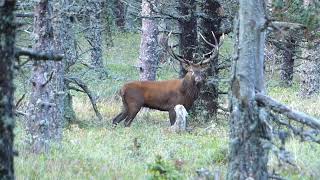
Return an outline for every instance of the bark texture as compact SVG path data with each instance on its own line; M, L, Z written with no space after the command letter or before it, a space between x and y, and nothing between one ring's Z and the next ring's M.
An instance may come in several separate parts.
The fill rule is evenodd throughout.
M153 19L148 18L144 18L143 20L142 18L142 34L140 48L140 58L139 56L140 62L140 80L155 80L156 78L156 72L158 67L159 59L159 53L158 42L157 38L159 33L158 28L157 21ZM153 15L152 6L157 3L156 2L155 0L143 0L142 3L142 16L147 17L149 17Z
M212 44L219 45L215 44L220 42L220 38L222 34L220 33L222 17L222 8L219 2L214 0L203 0L200 7L203 14L204 12L204 17L200 21L200 31L203 36ZM198 104L196 104L200 107L205 108L205 115L207 120L211 117L215 117L217 112L218 106L218 87L219 85L217 81L216 83L204 84L203 88L200 94ZM219 66L218 56L212 59L210 63L210 68L206 71L207 76L216 79L218 78L218 64ZM213 47L209 45L201 39L199 39L200 50L201 50L203 55L211 51ZM213 37L212 32L216 35L217 43ZM209 58L208 54L205 58Z
M308 57L306 56L310 57L306 60L303 60L302 64L300 68L300 84L301 82L300 89L300 95L304 97L309 97L313 95L314 95L320 91L320 57L319 53L320 49L320 39L313 41L311 46L312 48L313 49L309 48L303 50L303 56Z
M283 53L283 60L281 65L280 78L282 82L280 83L284 86L287 87L292 85L294 70L294 57L296 45L294 44L296 43L292 35L289 33L288 37L286 37L285 48L284 46Z
M75 31L72 20L73 18L74 12L71 11L71 8L63 8L68 7L75 1L71 0L54 0L53 10L54 14L53 25L53 30L55 46L57 49L57 51L64 55L63 63L65 74L69 73L69 68L76 63L77 57L76 48ZM70 93L68 81L64 81L64 91L66 95L64 99L64 120L66 124L70 123L76 119L75 113L73 109L72 102L72 97Z
M60 142L62 135L63 118L64 110L63 106L64 92L63 90L64 86L64 67L62 62L46 61L34 61L32 72L31 83L32 85L30 98L28 106L27 128L27 132L30 136L30 150L35 153L48 152L51 142ZM35 43L33 49L37 51L52 52L60 49L55 49L54 35L52 25L52 9L51 4L46 0L38 2L35 7L34 18L34 25Z
M9 179L7 180L15 179L14 174L14 163L13 159L14 155L13 150L13 146L14 136L13 131L14 127L13 106L13 96L14 90L13 79L14 63L15 59L14 55L15 35L14 15L13 13L15 6L15 0L6 0L0 3L0 73L0 137L0 179Z
M116 25L119 29L119 30L123 32L125 30L126 18L125 19L126 11L126 6L124 2L124 1L119 0L115 0L114 2L114 6L113 10L114 8L115 21Z
M193 56L196 51L197 41L197 21L195 13L196 9L196 4L195 0L179 0L180 14L183 18L179 19L180 28L181 32L180 37L180 44L179 42L180 48L179 46L181 54L184 58L188 60L192 60ZM182 79L186 73L186 70L181 65L180 67L180 71L179 75Z
M263 72L263 66L265 35L261 31L265 23L265 11L264 0L258 0L254 1L248 0L240 0L239 21L239 32L235 33L239 36L238 44L235 48L236 52L236 57L234 64L234 72L231 84L231 95L230 110L231 114L230 119L230 149L228 170L227 179L231 180L238 179L236 180L255 179L264 180L268 179L268 171L267 167L269 150L264 143L266 139L269 140L270 136L266 123L268 120L268 113L262 108L257 106L255 99L255 93L259 92L263 94L265 90Z
M102 35L103 25L102 20L103 8L103 4L101 0L88 0L87 6L87 15L86 13L87 19L88 17L87 24L88 28L86 32L86 38L89 43L91 50L90 48L91 58L91 64L95 69L96 71L100 73L100 79L102 79L107 75L106 71L104 67L102 52Z

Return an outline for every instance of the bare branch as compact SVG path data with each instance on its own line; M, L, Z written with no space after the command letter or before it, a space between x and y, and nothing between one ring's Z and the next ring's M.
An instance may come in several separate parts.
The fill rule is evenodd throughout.
M34 17L34 13L16 13L16 17L27 18L33 18Z
M45 60L60 61L62 60L64 56L63 54L59 54L52 52L35 51L31 49L27 48L16 48L15 51L15 57L18 58L21 56L28 56L32 58L34 60Z
M99 111L96 104L96 100L93 96L92 93L84 82L80 79L76 77L65 77L65 80L75 84L79 86L88 96L90 100L96 115L100 121L101 119L102 121L102 116Z
M53 72L54 74L53 70L50 74L49 78L48 79L43 85L43 87L47 85L52 79L53 77Z
M320 121L301 112L296 111L291 109L285 105L284 105L269 97L260 93L257 93L255 97L255 100L259 103L263 105L268 107L274 111L282 114L293 120L306 125L312 128L320 130Z
M26 93L25 92L22 96L17 102L15 106L16 110L17 109L22 101L25 97Z

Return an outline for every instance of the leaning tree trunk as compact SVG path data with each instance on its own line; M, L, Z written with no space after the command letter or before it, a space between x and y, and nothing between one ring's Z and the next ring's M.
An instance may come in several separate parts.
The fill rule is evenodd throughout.
M73 8L63 8L71 6L74 1L72 0L53 0L54 5L53 8L54 16L53 23L55 47L59 48L58 51L64 54L64 58L63 62L65 73L66 74L68 73L71 66L75 64L77 59L76 44L74 29L72 20L74 13L70 10ZM64 120L66 124L68 124L76 120L76 116L72 104L72 97L70 93L69 86L69 82L64 80L64 91L66 94L64 100Z
M292 85L294 70L294 57L296 45L294 44L296 43L292 34L290 32L287 38L286 37L285 47L283 50L283 61L282 61L280 74L281 84L286 87L288 87Z
M308 60L303 60L303 62L300 68L300 84L301 82L300 89L300 95L303 97L310 97L314 95L320 91L320 57L319 53L320 49L320 39L312 41L313 46L308 46L314 48L308 48L303 51L303 56L309 56Z
M102 37L103 25L102 20L103 8L103 4L101 0L89 0L88 3L86 18L88 18L87 26L89 26L89 27L86 31L86 38L89 43L90 47L91 59L91 64L95 70L99 73L99 79L103 79L108 75L104 66L102 52Z
M148 18L143 18L142 23L142 31L140 49L140 80L155 80L156 78L156 73L159 61L159 53L158 42L157 38L159 33L157 24L156 20ZM152 6L157 3L155 0L143 0L142 3L142 16L148 17L153 15L154 13L152 11Z
M262 32L265 22L265 11L264 0L240 0L239 21L239 33L236 33L238 37L238 47L235 47L236 57L234 67L234 72L231 84L231 93L230 110L231 114L230 119L230 149L228 170L227 179L231 180L238 179L236 180L255 179L264 180L268 179L268 171L267 167L269 150L267 146L264 146L264 140L270 138L269 133L266 129L264 122L268 120L267 112L262 108L258 107L254 98L257 92L264 93L265 89L264 85L263 68L265 33Z
M64 84L64 68L62 62L46 61L34 61L32 72L31 83L32 85L30 98L28 106L27 127L27 132L30 136L31 151L35 153L48 152L51 142L60 142L62 135L62 131L64 108L63 104L64 90L63 92ZM33 49L36 51L41 51L51 53L55 50L55 45L53 37L52 18L52 8L48 0L43 0L38 2L35 7L34 18L34 33L36 36L35 43Z
M6 179L11 180L15 179L14 174L14 163L13 159L14 155L13 150L13 144L14 136L13 131L14 127L13 104L13 98L14 88L13 81L14 61L15 31L14 16L13 12L15 8L15 0L5 0L0 3L0 69L0 133L0 179Z
M208 0L204 0L200 6L202 14L204 12L204 17L200 21L200 31L203 36L212 44L218 45L220 40L221 35L222 35L220 31L221 27L222 16L221 12L222 7L218 1ZM200 94L199 99L197 106L205 108L205 112L206 119L210 119L211 117L215 117L217 112L218 106L218 82L209 84L205 84ZM210 64L210 68L206 71L207 76L218 80L218 56L211 60ZM203 40L199 38L200 49L203 54L210 52L214 48L211 46ZM213 37L212 31L216 37L217 41L216 43Z
M194 54L196 50L197 42L197 23L195 11L196 11L196 4L195 0L179 0L180 15L182 16L186 16L189 18L180 18L179 21L180 28L181 32L180 37L180 43L179 41L180 47L180 52L183 57L188 60L192 60ZM180 64L180 69L179 76L183 78L186 73L186 71L182 66L182 64Z

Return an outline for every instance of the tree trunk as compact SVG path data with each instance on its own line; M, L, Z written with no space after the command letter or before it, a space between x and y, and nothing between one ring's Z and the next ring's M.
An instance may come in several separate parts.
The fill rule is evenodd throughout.
M158 42L157 38L159 33L157 24L156 20L147 18L143 18L145 19L142 19L142 34L140 48L140 80L155 80L156 78L156 72L158 67L159 59L159 53ZM157 3L155 0L143 0L142 3L142 16L149 17L147 16L151 16L155 13L152 12L152 6Z
M281 83L283 86L288 87L292 85L294 69L294 57L296 45L295 44L295 40L294 40L292 35L289 34L286 40L285 47L283 51L283 60L281 65L280 78L282 82Z
M62 62L46 61L35 61L33 65L32 72L31 83L32 85L30 98L28 106L27 127L27 132L30 136L31 151L35 153L48 152L51 141L58 142L61 140L62 136L63 116L64 112L63 104L64 94L63 90L64 86L64 67ZM37 51L52 52L55 50L55 43L53 38L52 17L52 9L51 5L47 0L43 0L36 4L34 15L34 33L36 36L35 43L33 49Z
M320 49L320 39L316 40L313 41L315 42L309 42L313 44L314 45L309 47L313 47L312 49L308 48L303 51L304 56L309 56L308 60L303 60L303 62L300 68L300 95L303 97L310 97L314 95L320 91L320 57L319 53Z
M308 45L306 49L303 49L303 56L307 57L308 56L309 56L308 60L303 60L303 62L300 68L300 95L303 97L310 97L314 95L320 91L320 57L319 53L320 49L320 40L319 38L311 40L313 41ZM315 2L311 0L304 0L303 3L304 7L307 8L310 6L315 5ZM320 29L318 26L318 33ZM310 48L313 47L312 49Z
M219 44L221 34L220 29L222 18L221 10L222 8L218 1L208 0L204 0L201 4L200 8L202 12L206 18L200 19L200 31L203 36L212 44L218 45L214 40L212 33L214 33ZM199 99L197 106L200 107L205 108L205 112L206 119L214 118L216 115L218 107L218 89L219 83L212 83L210 84L204 84L203 88L200 94ZM217 80L218 76L218 56L210 62L210 67L206 73L208 77L211 77ZM200 50L202 51L202 54L208 53L212 50L212 46L209 45L201 39L199 39Z
M76 63L77 57L76 47L76 43L73 24L72 19L73 14L70 10L71 8L66 9L63 7L68 7L72 5L73 0L54 0L53 12L54 12L53 26L54 32L53 30L55 45L55 47L59 48L58 51L62 54L64 54L64 58L63 62L65 72L63 73L66 74L69 72L69 68ZM69 86L68 81L65 81L64 86L64 91L66 95L64 99L64 117L65 123L69 124L70 122L75 121L76 117L73 109L72 102L72 97L69 90Z
M100 74L99 79L104 79L107 75L107 73L104 67L103 61L102 50L102 29L103 31L102 24L102 16L103 8L101 0L89 0L87 9L88 23L89 28L86 32L86 38L91 48L90 52L91 54L91 64L99 74Z
M261 32L265 23L265 11L264 0L240 0L239 21L239 32L237 32L238 40L239 45L235 47L236 57L234 64L234 72L231 84L231 93L230 110L231 114L230 119L230 149L227 179L231 180L235 179L240 180L251 179L264 180L268 179L268 171L267 166L269 149L264 143L265 139L270 139L270 133L264 123L268 120L268 113L262 108L257 106L255 99L255 92L265 93L263 70L263 63L264 53L265 33Z
M114 7L115 23L116 25L121 32L124 32L125 28L126 20L125 16L126 14L126 7L124 2L120 0L115 0L114 3Z
M16 2L13 0L5 0L0 3L0 69L0 133L0 179L6 179L11 180L15 179L14 174L14 165L13 156L14 158L13 147L14 136L13 131L14 127L13 106L14 88L13 81L14 61L15 33L14 16L13 11L14 11Z
M107 48L115 46L114 45L112 37L112 27L113 17L112 13L113 9L113 5L107 2L110 2L108 1L103 1L103 16L104 38L105 45Z
M196 49L197 43L197 20L195 14L196 9L196 5L195 0L180 0L179 3L181 16L190 16L187 18L183 19L179 21L180 25L181 34L180 35L180 51L184 58L188 60L192 60ZM180 63L180 71L179 76L183 78L186 73L186 69L185 71Z

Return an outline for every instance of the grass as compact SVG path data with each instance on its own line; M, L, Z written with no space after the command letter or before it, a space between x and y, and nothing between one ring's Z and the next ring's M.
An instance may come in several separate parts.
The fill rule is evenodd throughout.
M125 82L138 79L138 72L135 66L138 61L139 46L140 42L139 35L129 33L115 36L115 46L105 52L105 62L111 78L97 80L94 72L87 72L81 78L88 82L90 88L99 96L98 103L99 108L104 118L103 121L96 120L90 103L85 95L73 92L74 107L78 119L77 123L64 130L62 145L53 145L50 153L46 155L38 155L30 154L26 149L25 140L26 136L22 124L22 120L18 121L15 131L16 137L15 143L20 155L15 158L16 179L147 179L147 165L154 162L156 156L161 155L165 161L174 165L179 162L179 171L184 179L191 179L196 176L196 169L207 168L212 172L219 171L225 177L227 165L228 139L228 129L226 125L227 117L222 117L221 122L213 122L209 125L192 125L191 133L174 134L168 130L169 124L167 113L156 111L144 110L140 112L134 121L131 128L124 128L122 124L115 128L111 127L111 119L121 110L121 103L116 94L121 85ZM293 154L297 168L286 166L279 168L274 156L270 156L270 169L276 169L289 179L317 179L320 175L320 161L317 157L320 153L320 146L308 143L303 143L296 139L291 139L286 146ZM269 94L276 99L298 110L320 117L319 96L311 99L302 99L297 96L298 86L294 84L293 88L283 88L275 85L268 88ZM171 64L163 64L159 70L158 75L159 79L168 79L178 76ZM72 71L76 74L82 71L82 67L75 67ZM17 81L18 97L22 94L18 89L24 89ZM223 50L225 53L232 43L227 43ZM134 144L135 140L140 144L139 148Z

